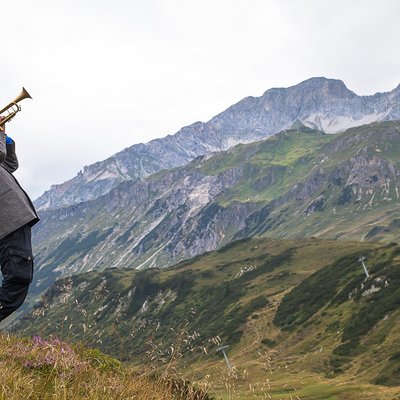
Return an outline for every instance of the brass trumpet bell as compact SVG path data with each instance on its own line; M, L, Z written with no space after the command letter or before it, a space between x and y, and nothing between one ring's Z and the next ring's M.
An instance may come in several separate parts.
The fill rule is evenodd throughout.
M1 122L0 129L0 131L4 131L4 124L12 119L21 109L20 105L18 103L24 99L29 98L33 99L32 98L26 90L27 89L23 88L20 94L12 101L6 106L0 110L0 115L4 113L6 113L6 114Z

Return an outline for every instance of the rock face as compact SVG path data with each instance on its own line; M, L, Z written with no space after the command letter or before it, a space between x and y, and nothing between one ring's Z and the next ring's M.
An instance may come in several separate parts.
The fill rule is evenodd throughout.
M42 222L34 228L34 241L38 270L35 275L35 293L42 291L58 276L114 267L143 269L155 267L162 268L215 249L234 240L259 235L286 238L317 236L326 238L377 239L384 237L394 241L400 238L395 222L399 219L400 189L400 172L398 166L400 155L400 123L395 121L374 124L351 129L339 135L328 135L309 129L284 131L265 140L239 146L212 156L200 156L184 167L157 173L146 178L124 181L104 195L79 204L41 212Z
M175 134L143 144L138 144L124 150L105 160L86 167L76 177L62 184L55 185L35 201L38 211L63 207L94 199L107 193L122 182L148 176L159 171L185 165L190 161L199 156L226 150L240 143L248 143L263 139L271 135L299 124L328 133L337 133L349 128L373 122L400 119L400 87L388 93L378 93L372 96L359 96L347 89L342 81L323 78L313 78L292 87L270 89L260 97L247 97L205 123L198 122L183 128Z

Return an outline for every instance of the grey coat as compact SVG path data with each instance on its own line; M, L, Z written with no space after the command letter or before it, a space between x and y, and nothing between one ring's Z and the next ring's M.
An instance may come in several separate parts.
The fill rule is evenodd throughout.
M15 151L15 143L10 144L6 144L6 134L0 131L0 239L4 238L5 236L26 224L34 225L39 219L34 207L29 197L21 187L16 179L12 174L18 167L18 160Z

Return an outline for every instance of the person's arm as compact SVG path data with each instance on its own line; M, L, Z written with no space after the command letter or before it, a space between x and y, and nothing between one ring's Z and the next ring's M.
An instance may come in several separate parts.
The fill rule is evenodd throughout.
M6 146L6 150L7 154L5 159L3 163L4 167L11 173L12 173L17 169L19 165L17 156L15 150L15 143L8 135L7 137ZM12 140L7 140L10 139Z
M0 132L0 164L2 164L5 160L7 155L6 148L6 137L5 130L1 131ZM3 117L0 116L0 123L3 118ZM4 129L4 126L3 127Z
M6 135L4 124L3 126L4 130L0 132L0 163L11 173L15 171L19 166L17 157L15 151L15 143L10 137ZM0 122L3 117L0 117Z

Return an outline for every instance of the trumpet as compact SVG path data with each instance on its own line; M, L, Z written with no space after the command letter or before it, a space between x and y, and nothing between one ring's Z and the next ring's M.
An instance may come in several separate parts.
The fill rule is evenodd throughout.
M4 124L12 119L21 109L20 105L18 103L22 100L28 98L32 98L26 90L25 88L22 88L22 92L12 101L6 106L0 110L0 116L5 112L6 114L0 122L0 131L4 131Z

